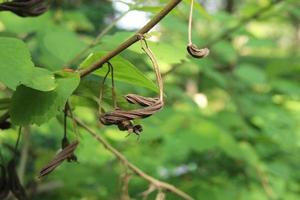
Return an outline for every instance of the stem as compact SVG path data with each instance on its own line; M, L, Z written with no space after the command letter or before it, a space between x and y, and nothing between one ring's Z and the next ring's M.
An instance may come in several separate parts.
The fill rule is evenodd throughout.
M110 72L111 68L109 64L108 65L108 70L104 77L100 86L99 96L98 103L99 108L98 109L98 115L100 116L102 112L101 110L101 106L103 97L104 87L105 82L107 77Z
M159 68L159 66L155 57L153 53L149 47L146 40L143 38L141 40L142 50L147 54L151 61L155 72L158 85L159 89L159 93L160 95L159 97L162 102L163 100L163 84L161 74ZM142 37L144 36L140 36Z
M66 139L67 135L67 117L68 107L68 103L65 104L64 115L64 133L62 134L64 134L63 138Z
M15 146L15 156L17 153L18 146L20 139L22 128L22 126L20 126L18 131L18 135L17 140Z
M191 3L189 17L188 32L188 44L189 46L192 45L192 24L193 10L194 0L191 0Z
M30 142L30 127L25 125L23 135L24 135L22 148L20 158L18 174L20 179L21 184L22 183L24 183L24 174L25 176L26 165L28 157Z
M132 36L121 44L115 49L112 51L108 53L99 60L87 68L81 70L80 72L80 76L83 77L102 67L102 65L129 47L140 39L139 35L144 34L148 32L158 23L171 11L183 0L172 0L156 15L143 27L134 35Z
M101 136L99 135L94 131L82 122L79 119L75 118L76 123L84 129L91 135L99 142L119 160L133 172L153 185L158 189L168 190L169 191L177 195L183 199L188 200L193 200L193 198L184 192L178 189L174 186L165 182L160 181L149 175L144 172L136 166L127 160L127 158L120 152L116 149Z

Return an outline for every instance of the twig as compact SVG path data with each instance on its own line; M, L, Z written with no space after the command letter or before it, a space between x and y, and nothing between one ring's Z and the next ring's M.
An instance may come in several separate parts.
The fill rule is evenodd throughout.
M149 182L150 184L154 186L158 189L165 190L169 191L179 196L183 199L188 200L193 200L193 198L184 192L178 189L174 186L165 182L158 180L147 174L140 169L136 166L127 160L127 158L120 152L116 149L102 137L78 119L74 118L77 124L87 131L90 134L99 142L109 151L114 154L117 159L118 159L125 165L133 172L137 175Z
M192 45L192 20L193 12L194 0L191 0L190 11L189 17L188 32L188 45Z
M121 44L115 49L108 53L99 60L87 68L80 70L80 76L83 77L102 67L102 65L129 47L133 44L140 40L140 35L142 35L146 33L150 30L158 23L171 11L183 0L172 0L156 15L143 27L134 35Z
M26 168L26 164L27 162L29 149L30 143L30 126L26 126L24 127L23 136L23 143L20 157L18 173L20 181L23 185L24 181L24 177Z

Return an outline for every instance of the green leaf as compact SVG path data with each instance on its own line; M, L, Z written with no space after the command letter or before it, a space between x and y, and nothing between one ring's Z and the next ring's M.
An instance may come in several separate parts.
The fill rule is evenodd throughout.
M13 95L10 110L11 119L14 124L21 125L27 125L33 123L40 125L46 122L53 117L54 117L62 111L67 100L76 88L80 82L80 78L78 74L64 73L57 75L57 86L54 91L47 92L43 92L36 90L23 86L19 86Z
M0 100L0 110L5 110L9 108L10 102L10 98L3 98L1 99Z
M49 71L45 69L39 68L34 67L34 64L32 63L30 54L24 42L18 39L2 37L0 40L0 60L1 58L0 67L0 81L4 84L11 89L15 90L18 85L22 84L34 89L42 91L51 91L56 87L54 75Z
M246 64L241 64L243 65L239 65L234 71L234 74L243 81L249 84L262 84L266 82L266 78L264 72L260 69L252 65Z
M127 60L119 56L116 56L110 61L114 68L114 76L115 80L116 80L128 83L137 86L144 87L153 91L158 92L158 87L140 71L131 63ZM96 61L98 60L106 54L105 52L98 52L90 54L80 65L83 69L91 65ZM104 76L107 72L107 67L103 67L100 69L93 73L100 76Z
M42 38L40 42L41 42L41 55L40 60L41 58L41 63L48 68L54 70L60 70L64 64L68 62L73 58L85 47L85 43L74 33L70 31L65 30L59 27L56 27L56 29L45 34L43 38Z
M31 88L42 91L49 91L54 90L56 86L54 74L46 69L40 68L34 68L33 72L29 80L28 79L28 83L25 83L23 84Z

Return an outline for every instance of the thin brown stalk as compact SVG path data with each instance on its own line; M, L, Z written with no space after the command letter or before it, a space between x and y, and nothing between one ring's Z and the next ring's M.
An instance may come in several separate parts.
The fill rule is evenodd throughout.
M116 149L109 143L100 135L98 134L93 130L81 121L79 119L75 118L75 120L78 124L80 126L96 139L99 142L119 160L129 169L137 175L149 182L151 185L155 186L155 188L159 190L163 190L171 192L177 195L183 199L186 200L193 200L193 198L184 192L180 190L174 186L168 183L158 180L142 171L142 170L127 160L127 158L120 152Z

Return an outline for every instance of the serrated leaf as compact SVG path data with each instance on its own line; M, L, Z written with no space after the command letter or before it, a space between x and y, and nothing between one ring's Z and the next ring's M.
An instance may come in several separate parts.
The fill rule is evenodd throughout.
M18 85L22 84L34 89L42 91L51 91L56 87L54 75L49 71L45 69L34 67L34 64L32 63L30 54L24 42L20 40L14 38L10 38L2 37L0 40L0 60L1 58L0 67L0 81L8 87L14 91Z
M53 117L54 117L62 111L67 100L76 88L80 82L80 78L78 74L63 73L63 74L57 76L57 86L54 91L47 92L43 92L29 88L25 86L19 86L13 95L10 110L11 119L14 124L21 125L26 125L34 123L40 125L46 122Z
M115 80L116 80L128 83L137 86L144 87L153 91L158 92L158 87L140 71L131 63L127 60L119 56L117 56L110 60L110 61L114 68L114 76ZM97 52L91 54L80 64L81 68L85 68L91 65L96 61L98 60L106 54L105 52ZM102 68L94 72L94 74L104 77L107 72L107 68L108 67L104 66Z

